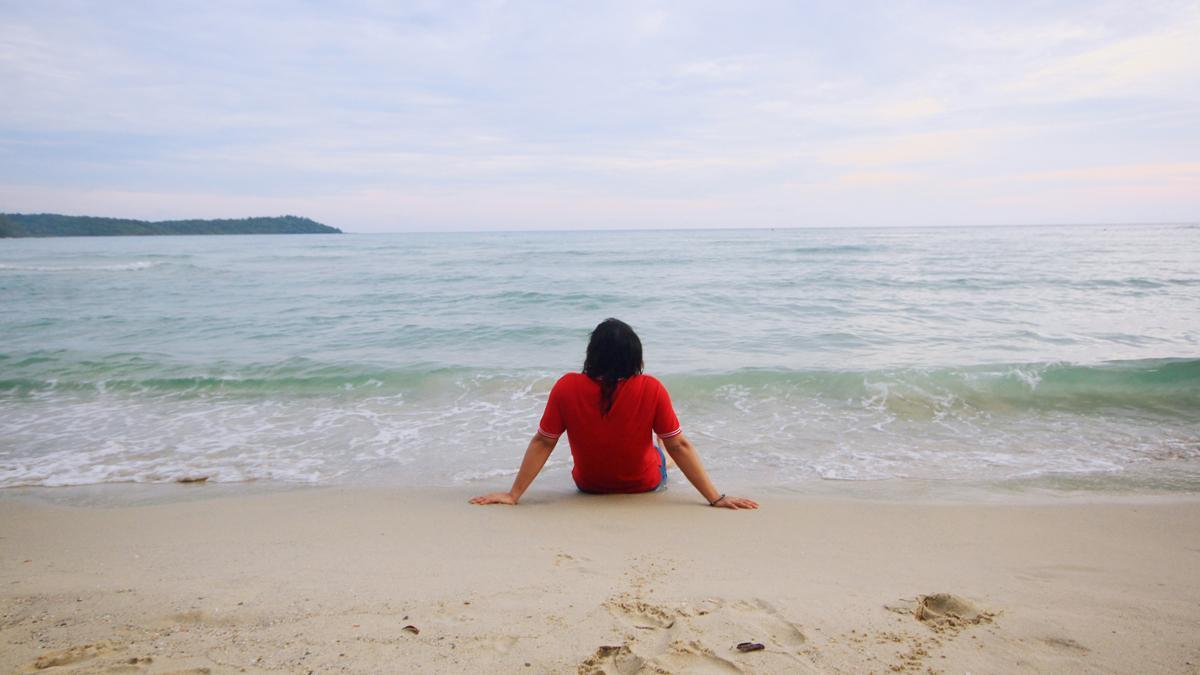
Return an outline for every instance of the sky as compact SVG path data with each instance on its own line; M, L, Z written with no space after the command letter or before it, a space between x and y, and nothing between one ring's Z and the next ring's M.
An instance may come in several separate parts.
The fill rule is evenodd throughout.
M88 2L0 0L0 212L49 212L149 219L298 214L353 232L478 230L895 226L1200 221L1200 2L664 2Z

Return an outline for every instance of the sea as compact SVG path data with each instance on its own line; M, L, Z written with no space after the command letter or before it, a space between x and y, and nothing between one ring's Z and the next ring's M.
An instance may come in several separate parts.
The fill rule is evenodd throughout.
M878 485L930 493L1175 495L1200 491L1200 225L437 233L54 238L0 240L0 490L123 483L444 487L483 491L508 487L556 378L581 368L589 331L607 316L630 322L644 342L645 370L665 383L684 427L722 491L857 494ZM562 442L533 489L569 489L570 453ZM670 489L691 489L677 476Z

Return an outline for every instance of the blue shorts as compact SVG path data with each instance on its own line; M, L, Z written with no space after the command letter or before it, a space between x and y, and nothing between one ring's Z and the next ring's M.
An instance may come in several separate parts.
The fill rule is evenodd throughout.
M657 444L654 446L660 456L660 465L661 479L659 484L653 491L659 491L665 489L668 483L667 464L667 460L663 450Z

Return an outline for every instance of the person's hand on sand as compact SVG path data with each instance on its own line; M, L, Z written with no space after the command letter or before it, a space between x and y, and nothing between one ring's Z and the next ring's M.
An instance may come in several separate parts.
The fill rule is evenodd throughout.
M517 505L518 501L516 497L509 492L497 492L475 497L470 500L470 503L480 505L494 504Z
M738 497L724 496L710 504L715 507L726 508L735 510L744 509L756 509L759 507L758 503L750 499Z

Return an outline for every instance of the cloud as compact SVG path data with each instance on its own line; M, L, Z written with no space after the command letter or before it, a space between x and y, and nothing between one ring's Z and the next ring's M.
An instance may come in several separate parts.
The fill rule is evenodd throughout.
M875 115L885 122L907 121L944 114L948 110L943 102L933 97L923 97L912 99L896 101L882 105L875 110Z
M682 75L721 80L736 77L745 73L754 57L748 56L733 56L687 63L680 67L678 72Z
M1133 183L1200 182L1200 162L1168 162L1164 163L1141 163L1093 166L1018 174L1011 177L1012 180L1033 181L1064 181L1098 183Z
M834 180L838 184L852 188L863 186L889 186L907 184L923 179L926 175L919 172L885 171L868 171L840 175Z
M1002 90L1011 93L1048 99L1075 99L1169 90L1174 86L1200 87L1200 23L1194 22L1152 34L1129 38L1080 52L1037 67L1020 79L1005 85Z
M634 16L633 25L633 31L636 36L644 38L656 36L662 32L666 26L669 16L665 11L659 10L640 11Z
M276 6L230 2L109 5L49 1L0 5L0 198L0 210L77 210L156 217L298 211L352 228L574 226L773 226L813 217L827 224L979 221L988 206L1003 202L1007 219L1044 222L1048 213L1085 221L1098 213L1066 190L1150 184L1188 185L1200 149L1200 55L1193 7L1155 4L1132 11L1115 4L954 4L798 5L770 0L737 7L704 2L679 5L464 2L448 4L357 2ZM1143 199L1141 220L1200 212L1200 198L1176 192L1168 199Z
M1075 20L1051 20L1030 24L979 26L952 32L947 37L947 41L959 49L966 51L985 50L1009 53L1016 52L1044 52L1061 48L1066 45L1097 40L1111 35L1111 31L1103 26L1095 24L1084 25Z
M822 159L831 164L864 167L908 165L962 159L972 155L984 154L988 145L1003 139L1014 137L1020 131L1012 128L981 128L961 130L924 132L859 139L835 146L822 155Z

